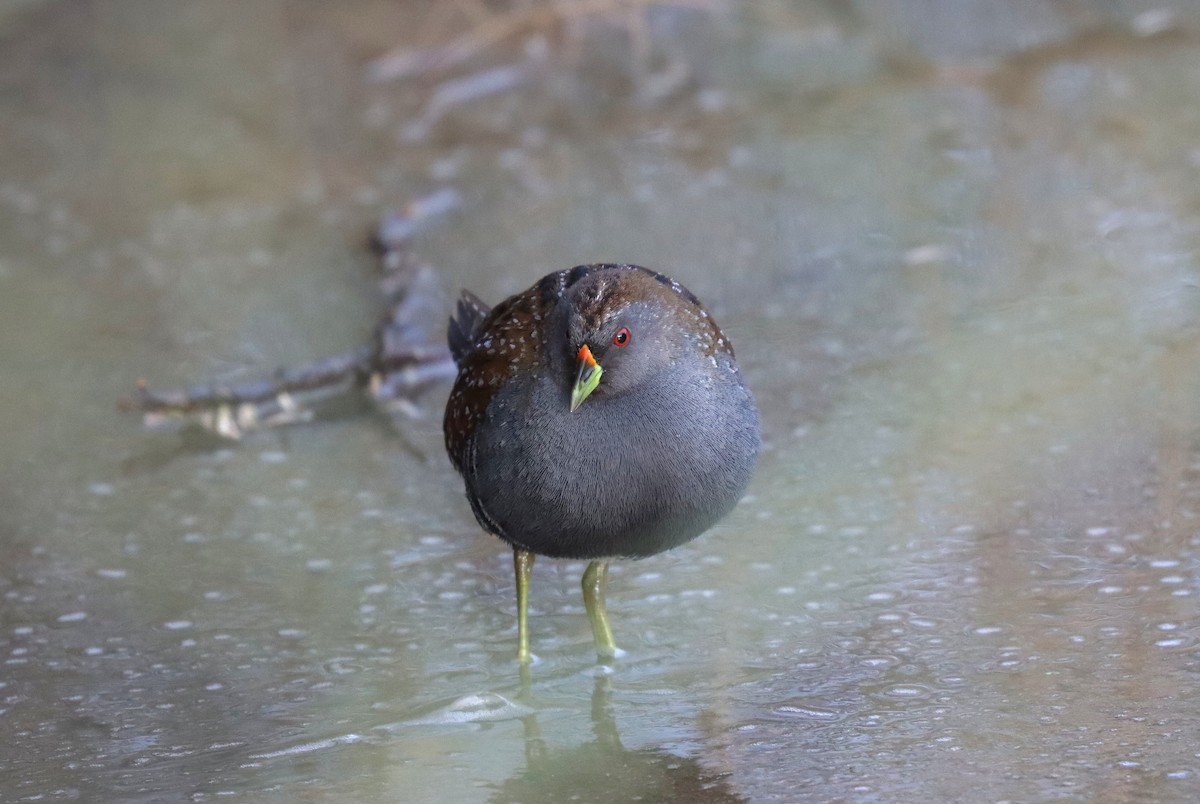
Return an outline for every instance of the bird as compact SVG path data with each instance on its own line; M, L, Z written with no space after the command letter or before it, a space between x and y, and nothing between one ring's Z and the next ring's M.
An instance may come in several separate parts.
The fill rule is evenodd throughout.
M464 289L448 324L447 343L459 371L446 403L443 428L448 455L464 482L467 498L480 527L512 546L517 600L517 660L523 667L532 661L528 623L529 581L536 556L589 561L582 578L583 598L599 660L620 656L607 615L606 590L610 561L654 555L690 541L724 517L743 496L756 466L760 445L760 417L754 398L736 362L732 345L697 296L669 277L638 265L608 263L582 265L554 272L492 308Z

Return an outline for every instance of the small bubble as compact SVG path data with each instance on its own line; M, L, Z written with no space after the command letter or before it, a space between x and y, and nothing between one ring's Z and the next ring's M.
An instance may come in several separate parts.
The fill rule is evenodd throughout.
M887 689L884 694L890 697L901 698L920 698L928 696L930 692L927 688L917 685L896 685Z
M88 613L83 611L76 611L61 615L57 619L58 622L76 622L84 620L88 617Z
M877 667L890 666L898 663L897 657L887 656L865 656L860 659L859 663L865 666L872 667Z
M810 705L796 705L792 704L779 706L772 710L775 714L792 717L800 717L808 719L824 721L835 721L841 719L841 714L834 710Z
M162 625L165 629L174 631L179 630L184 630L193 627L193 622L189 620L176 620L166 622Z

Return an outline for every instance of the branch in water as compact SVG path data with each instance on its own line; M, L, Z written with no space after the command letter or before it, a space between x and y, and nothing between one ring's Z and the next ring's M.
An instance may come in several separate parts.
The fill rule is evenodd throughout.
M446 317L447 304L434 271L407 251L408 240L425 219L456 209L461 201L453 190L442 190L409 204L404 213L384 219L374 239L384 275L379 286L389 305L370 343L348 352L322 359L298 368L281 370L274 378L232 385L203 385L184 390L152 391L144 379L139 381L135 392L119 401L120 410L140 412L148 430L178 424L197 426L229 439L238 439L247 430L311 421L317 404L344 395L367 392L378 406L389 412L398 411L411 415L419 414L413 400L431 386L453 379L456 369L438 328Z

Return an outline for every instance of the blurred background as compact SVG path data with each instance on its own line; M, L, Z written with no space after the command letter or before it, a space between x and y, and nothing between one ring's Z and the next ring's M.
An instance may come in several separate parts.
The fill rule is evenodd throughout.
M1200 749L1200 374L1200 10L1194 2L562 0L164 2L160 0L2 0L0 23L0 800L362 801L1196 800ZM525 689L517 675L510 551L477 528L440 442L445 386L430 388L395 418L356 403L301 426L254 430L235 442L192 430L151 432L115 404L143 376L156 388L249 381L366 343L386 306L367 235L410 200L451 191L456 207L413 238L410 249L434 267L444 299L464 286L493 303L550 271L590 261L635 261L676 277L704 300L732 340L764 414L764 455L746 500L702 538L663 556L613 566L608 604L625 659L598 667L577 589L582 563L539 561L531 599L535 664Z

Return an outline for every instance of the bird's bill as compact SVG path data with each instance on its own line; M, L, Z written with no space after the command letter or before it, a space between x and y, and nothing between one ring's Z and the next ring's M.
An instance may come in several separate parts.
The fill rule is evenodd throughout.
M578 375L571 394L570 411L574 412L588 397L598 385L603 371L602 367L596 362L589 348L585 343L578 352L579 364Z

